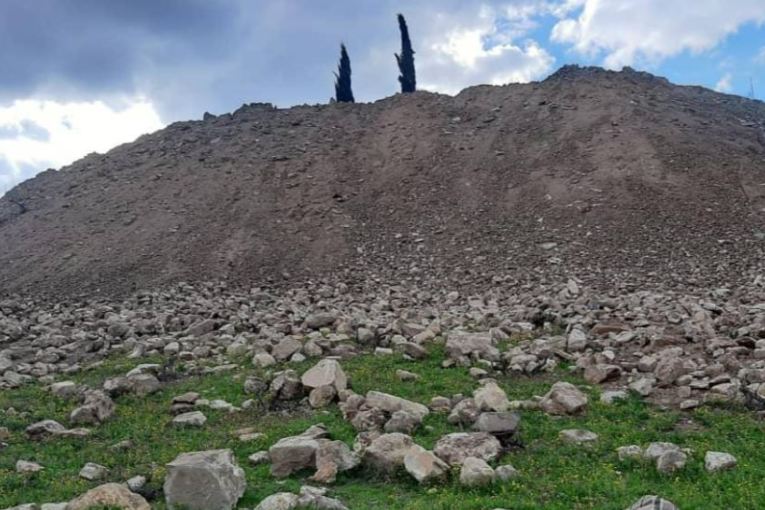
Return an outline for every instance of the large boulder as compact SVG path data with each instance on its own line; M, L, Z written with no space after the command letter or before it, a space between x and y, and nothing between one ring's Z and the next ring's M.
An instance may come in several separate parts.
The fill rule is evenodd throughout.
M232 510L245 491L246 483L244 471L238 466L231 450L212 450L180 454L175 460L167 464L167 473L164 484L165 499L169 509L204 510Z
M303 374L301 381L304 386L311 389L315 389L325 386L333 386L338 392L347 389L347 377L338 361L333 359L323 359Z
M427 450L420 446L415 444L406 453L404 459L404 466L407 472L417 480L420 484L427 484L435 480L443 478L448 472L449 466L432 452Z
M275 477L286 477L297 471L316 467L316 459L320 444L319 440L328 437L328 432L323 426L314 425L299 435L286 437L281 439L269 449L269 457L271 461L271 474Z
M491 435L485 432L473 432L471 433L461 432L446 435L439 439L434 448L434 453L440 458L451 465L461 465L466 458L471 457L476 457L488 461L496 459L499 455L502 449L501 445L498 439Z
M94 488L71 501L65 506L65 510L88 510L95 507L102 508L118 508L122 510L151 510L150 504L140 495L131 492L126 485L115 483L107 483Z
M404 465L404 460L407 454L414 443L411 437L405 434L399 433L389 433L381 435L372 441L370 445L364 450L363 462L374 469L388 473L392 473Z
M542 399L539 404L540 409L549 414L557 415L576 414L585 410L588 403L588 397L572 384L565 382L557 382L552 386L550 390Z

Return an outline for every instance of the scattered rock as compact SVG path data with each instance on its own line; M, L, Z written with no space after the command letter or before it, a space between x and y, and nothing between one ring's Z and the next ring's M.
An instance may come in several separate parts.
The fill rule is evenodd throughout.
M654 495L648 495L642 497L628 508L625 510L678 510L676 506L669 501Z
M190 412L184 413L178 415L173 418L172 422L174 426L183 427L202 427L206 423L207 419L203 413L199 411L194 411Z
M496 476L494 470L482 458L472 457L468 457L463 460L460 472L459 480L461 485L469 487L474 487L490 485L494 482Z
M65 510L88 510L95 507L114 508L118 508L124 510L152 510L147 501L141 496L130 491L126 485L114 483L108 483L94 488L71 501L65 506Z
M404 457L404 466L407 472L415 478L420 484L427 484L445 477L449 470L449 466L432 452L425 449L415 443L406 453Z
M188 510L230 510L236 507L238 501L244 493L246 486L245 472L238 466L231 450L212 450L206 451L183 453L167 465L167 473L164 483L164 492L167 505L170 509L181 508Z
M715 472L732 468L736 466L737 460L733 455L724 452L708 451L705 455L705 469L709 472Z
M579 429L568 429L560 431L559 435L560 439L567 443L582 444L589 444L598 440L598 435L590 431Z
M301 379L302 384L309 389L313 389L325 386L333 386L337 392L347 389L347 378L339 362L333 359L323 359L310 369L304 373Z
M372 441L370 445L364 450L363 457L363 462L372 468L385 473L391 473L403 466L406 455L414 443L411 437L405 434L399 433L388 433L381 435Z
M484 432L473 432L471 433L459 432L445 435L437 441L433 451L437 456L446 462L451 465L460 465L467 457L476 457L488 461L496 459L501 451L501 443L493 436Z
M101 480L108 476L109 470L104 466L94 463L89 462L80 470L79 475L80 477L89 481Z
M480 410L487 411L504 411L508 410L510 403L504 391L495 382L488 382L476 390L473 397L476 405Z
M588 397L573 385L566 382L557 382L552 386L550 390L542 399L539 404L540 408L546 413L555 415L576 414L583 412L586 408L588 403Z

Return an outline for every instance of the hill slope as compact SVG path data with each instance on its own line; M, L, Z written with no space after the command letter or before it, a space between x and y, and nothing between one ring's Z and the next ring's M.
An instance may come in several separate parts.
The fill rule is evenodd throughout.
M765 226L765 104L696 87L679 87L645 73L564 67L542 83L472 87L453 97L422 92L387 98L372 104L340 104L274 109L267 105L247 105L232 114L176 124L101 155L91 155L59 171L47 171L9 191L0 201L0 290L63 293L88 292L120 293L182 279L231 279L237 281L279 281L305 277L380 277L479 285L487 278L539 279L564 273L604 284L636 278L674 284L728 282L750 277L762 261Z

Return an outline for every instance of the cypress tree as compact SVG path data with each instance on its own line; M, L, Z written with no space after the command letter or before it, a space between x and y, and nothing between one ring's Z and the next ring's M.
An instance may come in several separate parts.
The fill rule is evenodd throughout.
M401 34L401 54L395 54L399 69L401 74L398 79L401 85L401 89L402 93L410 93L416 91L416 84L414 60L414 52L412 48L407 25L403 15L398 13L398 21Z
M351 87L351 71L350 60L345 45L341 43L341 55L338 67L338 71L335 75L335 92L337 102L354 102L354 98Z

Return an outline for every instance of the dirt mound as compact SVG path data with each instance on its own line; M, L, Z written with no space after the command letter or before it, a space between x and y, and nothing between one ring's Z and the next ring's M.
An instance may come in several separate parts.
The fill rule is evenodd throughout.
M765 234L765 104L696 87L680 87L645 73L565 67L541 83L470 87L455 97L421 92L387 98L371 104L337 104L276 109L264 104L245 105L232 114L175 124L102 155L93 154L59 171L47 171L9 191L0 201L0 289L7 292L116 294L179 280L224 279L237 282L294 280L305 277L378 277L481 285L488 277L537 280L568 273L595 284L634 279L684 285L749 278L761 266Z

